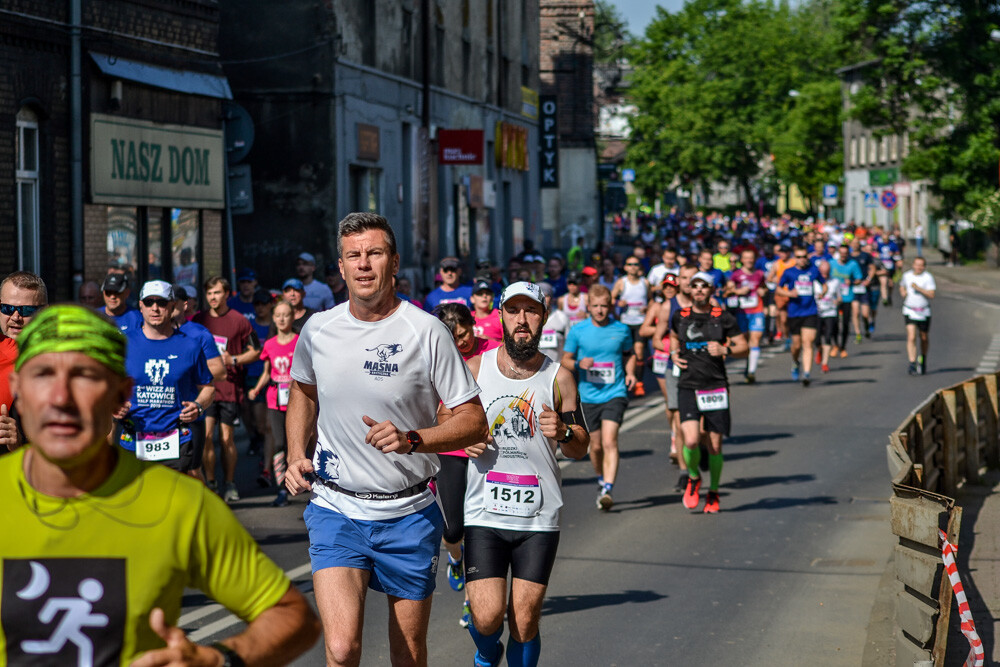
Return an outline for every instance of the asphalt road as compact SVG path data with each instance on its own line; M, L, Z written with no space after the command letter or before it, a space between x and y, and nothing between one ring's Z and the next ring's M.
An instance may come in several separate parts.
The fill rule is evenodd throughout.
M815 371L811 388L790 381L788 355L774 348L765 353L755 386L743 385L737 360L732 371L733 436L723 445L726 458L721 494L722 512L715 516L684 510L673 487L678 471L667 461L667 424L657 395L632 402L622 438L622 464L611 513L600 513L594 506L597 489L589 462L565 463L563 526L559 554L542 614L542 665L860 665L871 610L894 540L888 529L888 479L885 450L889 431L936 389L973 376L1000 321L998 295L941 281L935 302L927 376L907 376L902 318L897 307L882 308L874 338L848 348L850 356L836 361L828 375ZM235 505L236 515L305 593L311 594L302 498L285 509L270 508L270 495L254 495ZM431 665L469 665L474 645L458 623L463 596L449 589L442 568L433 607L429 643ZM200 642L235 633L240 623L195 592L186 598L182 625ZM388 665L385 596L371 592L367 601L363 665ZM322 648L319 644L294 665L324 665ZM241 467L244 489L251 490L255 464L251 460Z

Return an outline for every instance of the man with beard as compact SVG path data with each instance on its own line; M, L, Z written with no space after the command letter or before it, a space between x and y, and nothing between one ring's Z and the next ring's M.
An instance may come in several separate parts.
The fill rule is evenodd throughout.
M537 666L540 653L539 621L544 597L559 542L559 510L562 505L560 469L555 455L557 443L567 457L580 458L586 455L589 436L577 404L577 389L572 372L542 354L538 348L547 317L545 297L537 284L518 281L505 289L501 297L503 345L470 360L470 368L477 379L491 432L484 452L468 451L473 464L468 467L465 501L465 539L466 581L472 614L469 630L477 648L474 665L498 666L505 649L501 641L505 615L509 615L508 665ZM508 572L513 578L508 592Z
M689 475L683 498L684 507L695 510L700 500L701 478L699 468L700 451L698 446L703 430L708 433L710 481L704 512L716 514L719 510L719 482L723 465L722 438L730 433L729 391L725 362L726 356L744 356L748 351L748 345L733 315L710 302L715 288L713 276L699 271L691 278L692 306L679 309L671 314L671 354L674 364L681 369L678 384L678 404L684 443L683 452Z
M599 492L596 506L605 512L613 506L612 492L619 463L618 434L628 402L628 392L636 383L636 361L633 355L632 334L629 327L610 318L612 298L610 289L602 285L594 285L589 292L588 308L590 318L571 328L566 339L562 364L566 368L578 373L578 385L585 421L590 431L591 446L590 455L592 465L598 477Z

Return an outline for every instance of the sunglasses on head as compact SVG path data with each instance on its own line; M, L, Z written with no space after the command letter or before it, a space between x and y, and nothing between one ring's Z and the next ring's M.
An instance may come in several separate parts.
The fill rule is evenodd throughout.
M142 300L142 303L148 308L154 306L154 305L160 308L165 308L169 304L168 300L161 298L149 297Z
M36 313L43 306L35 305L22 305L0 304L0 313L6 316L11 316L16 312L25 318L30 317Z

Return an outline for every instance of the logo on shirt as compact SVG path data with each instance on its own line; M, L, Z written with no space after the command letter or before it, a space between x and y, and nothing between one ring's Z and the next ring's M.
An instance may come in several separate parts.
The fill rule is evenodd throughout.
M56 665L94 665L119 664L126 616L125 560L105 558L38 558L34 559L5 559L3 563L3 588L0 603L0 620L6 640L6 656L0 656L0 661L9 664Z
M169 361L162 359L150 359L146 362L144 370L152 385L162 385L165 377L169 372L170 368Z
M366 360L364 363L364 368L371 376L391 377L399 372L398 364L389 361L390 358L403 350L402 345L397 343L392 344L381 344L371 348L367 348L366 351L376 353L377 360Z
M527 441L535 436L537 425L532 405L535 393L526 389L520 396L502 396L495 400L489 407L489 412L493 412L493 406L500 403L501 409L490 425L490 432L498 446L502 449L505 444L516 444L520 441Z
M291 358L286 356L276 356L271 359L274 371L275 374L282 377L287 376L291 365Z

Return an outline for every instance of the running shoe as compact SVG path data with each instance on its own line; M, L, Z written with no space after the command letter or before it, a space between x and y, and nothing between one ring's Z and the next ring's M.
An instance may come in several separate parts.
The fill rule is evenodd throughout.
M789 351L790 351L791 346L791 342L792 342L790 337L788 337L784 339L784 351L788 352Z
M613 505L613 499L610 492L606 489L602 489L597 498L596 503L597 508L603 511L609 511Z
M465 600L463 604L462 615L459 620L459 625L464 628L468 628L471 622L471 611L469 601Z
M917 370L916 363L912 362L910 362L908 368L908 375L915 375L917 374Z
M830 369L828 364L823 364L821 367L822 372L824 373L828 373Z
M674 491L682 492L686 490L688 482L689 476L685 473L680 475L676 484L675 483Z
M270 471L262 468L256 480L259 487L264 488L270 488L271 484L271 476Z
M822 354L821 350L817 349L815 357L815 362L817 363L821 363L822 359Z
M698 506L700 499L699 493L702 481L700 477L688 479L682 502L685 508L690 509L694 509Z
M635 397L644 397L646 394L643 383L641 381L637 381L633 389Z
M493 661L488 660L480 655L478 651L475 654L474 663L474 667L499 667L502 661L504 652L504 644L498 640L499 652L497 658Z
M206 486L210 491L214 493L218 493L218 486L216 480L206 480Z
M755 373L747 373L745 376L746 383L749 384L754 384L756 380L755 375Z
M919 364L919 371L920 375L926 375L926 371L927 365L926 357L921 354L918 360Z
M862 336L859 332L856 336L855 341L856 339L856 344L861 344L862 342Z
M706 513L717 513L720 511L719 494L714 491L708 491L706 498L706 502L703 511Z
M270 505L273 507L285 507L289 504L287 492L284 488L277 493L275 498Z
M673 450L669 455L669 459L672 465L679 466L679 454Z
M232 503L240 500L240 496L236 486L234 482L228 482L226 486L223 498L226 503Z
M811 382L810 374L809 373L805 373L802 377L802 383L804 387L809 387Z
M848 353L846 349L842 349L840 352L839 356L842 358L844 358L848 357Z
M793 381L799 381L800 377L800 371L798 365L792 367L791 373L791 377Z
M461 551L461 555L458 561L453 561L450 555L448 555L447 576L449 584L454 591L461 591L465 585L464 568L463 564L464 556L464 545L460 547Z

